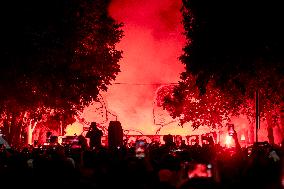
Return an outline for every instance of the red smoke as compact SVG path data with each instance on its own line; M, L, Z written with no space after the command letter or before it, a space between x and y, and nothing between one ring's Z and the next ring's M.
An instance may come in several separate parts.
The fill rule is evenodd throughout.
M125 36L117 47L123 51L123 58L120 63L121 67L121 71L118 76L114 84L110 87L106 97L108 104L108 108L116 113L124 129L130 129L139 130L146 134L155 134L157 127L153 123L153 104L155 96L155 92L161 84L174 83L178 81L180 72L183 71L183 65L177 60L181 54L185 39L183 35L183 27L181 23L181 15L180 11L181 5L181 1L163 0L147 0L143 1L125 0L113 0L109 10L111 16L118 21L125 23L123 28Z
M106 94L103 94L104 102L95 106L90 106L84 111L83 116L87 122L96 121L100 123L103 122L107 127L108 121L116 119L121 122L124 130L130 129L140 131L144 134L155 134L160 126L154 124L153 110L155 109L154 103L156 91L169 83L177 83L179 79L179 75L184 69L183 65L178 61L178 57L182 54L182 48L185 42L185 38L183 35L182 17L180 12L181 4L181 0L146 0L142 1L134 0L113 0L109 9L110 14L116 21L124 23L124 36L117 48L123 50L123 58L120 63L121 71L115 81ZM165 112L158 108L158 111L154 111L156 120L161 122L166 121L167 123L172 122L161 129L159 134L178 134L182 135L193 134L190 124L186 124L183 128ZM243 118L232 118L239 136L244 135L243 131L249 124L247 120ZM110 115L107 116L99 115L101 104L102 107L116 116ZM262 128L260 140L267 140L264 124ZM200 134L211 131L207 128L201 128L193 133ZM226 127L220 134L226 136ZM221 137L221 142L224 143L225 137ZM76 132L70 128L70 133ZM131 132L134 135L139 133Z

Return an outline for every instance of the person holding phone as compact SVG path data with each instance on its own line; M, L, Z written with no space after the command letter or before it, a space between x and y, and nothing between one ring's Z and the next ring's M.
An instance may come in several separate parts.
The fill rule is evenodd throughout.
M135 146L135 156L140 159L145 157L146 145L146 141L142 140L137 140Z
M218 186L217 182L214 177L212 169L213 168L211 163L197 162L185 162L181 165L183 165L181 169L181 176L184 178L180 178L178 183L177 184L176 188L181 189L187 189L189 188L198 189L219 188L216 186ZM184 177L184 176L186 172L187 177Z

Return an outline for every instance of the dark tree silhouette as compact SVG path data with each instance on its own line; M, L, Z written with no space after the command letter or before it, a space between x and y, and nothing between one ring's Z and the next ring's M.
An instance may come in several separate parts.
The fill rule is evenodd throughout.
M279 115L280 104L283 102L284 77L284 49L283 45L284 39L284 30L281 24L284 20L284 14L278 1L266 1L262 2L254 0L250 1L240 0L227 1L223 0L212 1L208 0L183 0L183 21L187 42L183 50L184 52L180 59L182 63L186 65L186 71L182 73L180 85L176 88L173 97L166 99L166 105L173 115L184 113L186 118L187 112L185 111L192 104L182 98L192 98L192 82L198 87L198 91L194 92L206 96L214 94L210 102L221 95L222 97L222 105L219 110L221 116L224 112L224 108L236 115L238 111L247 115L253 119L255 113L253 105L253 100L255 96L255 91L259 89L261 96L261 116L269 120L275 120ZM210 106L204 101L201 110L211 109L206 114L212 115L212 111L216 106ZM194 116L191 113L185 121L192 121Z
M197 77L197 84L203 92L209 80L213 80L216 86L220 87L224 90L236 89L244 93L252 86L257 88L272 89L279 93L283 89L278 85L283 85L282 77L283 75L283 45L284 40L282 23L284 18L284 14L278 1L267 2L269 1L261 2L254 0L248 2L244 0L238 1L230 1L220 0L216 1L204 0L183 0L183 6L184 25L186 32L187 44L184 48L184 52L180 59L186 66L188 72Z
M115 49L116 42L119 42L122 36L121 24L115 22L108 14L107 9L110 1L106 0L44 0L40 1L34 0L25 1L15 0L2 2L1 6L0 17L2 33L0 37L1 41L0 48L1 65L0 74L0 112L2 115L2 120L13 118L7 114L15 115L18 120L19 114L24 115L28 115L24 112L31 112L41 110L44 115L44 108L53 109L60 114L74 115L79 110L96 98L100 90L105 91L112 80L114 80L120 70L118 63L121 57L121 52Z

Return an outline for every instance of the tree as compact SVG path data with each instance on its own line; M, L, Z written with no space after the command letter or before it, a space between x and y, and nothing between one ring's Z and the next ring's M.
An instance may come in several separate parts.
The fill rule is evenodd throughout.
M283 44L284 40L283 29L279 23L283 23L284 14L278 1L266 1L262 2L254 0L249 2L244 0L238 1L231 1L219 0L215 1L205 0L183 0L183 21L187 42L183 50L184 52L180 59L182 63L186 65L186 70L181 77L182 81L177 89L181 94L191 89L191 85L187 85L190 77L194 77L196 86L198 87L200 94L206 96L210 93L215 93L214 98L218 96L216 90L221 92L225 99L234 99L225 102L233 103L226 108L232 108L238 105L237 108L247 115L253 118L254 114L252 105L248 106L254 99L256 90L259 90L261 95L261 116L269 121L271 117L276 117L279 113L280 105L283 100L283 83L284 65ZM235 112L233 108L227 111Z
M230 116L236 116L245 111L249 115L252 109L247 108L252 106L250 101L241 100L236 96L230 96L225 94L219 89L215 88L212 82L208 83L206 87L206 93L200 95L199 89L195 83L196 79L192 75L188 76L182 75L186 78L175 87L173 89L169 94L164 97L163 107L171 113L171 116L175 118L183 115L183 123L187 122L191 122L194 129L196 129L200 126L208 126L212 128L220 128L226 123L230 122Z
M230 88L242 91L244 94L249 88L249 86L267 89L263 85L262 81L269 81L276 91L278 85L283 85L283 81L279 82L278 78L282 80L283 70L282 62L284 57L281 53L283 49L282 45L284 41L283 30L280 24L284 19L284 15L279 7L278 2L240 1L230 1L220 0L216 1L204 0L200 1L194 0L183 0L183 6L184 26L186 31L187 43L184 48L184 52L180 59L186 66L186 71L197 77L197 83L202 91L209 80L214 81L214 84L224 90Z
M24 1L13 0L3 2L0 18L2 25L2 31L0 49L1 62L0 77L0 114L5 115L12 113L18 117L18 114L27 115L26 112L34 112L40 109L44 113L43 109L52 109L63 114L74 115L86 105L96 98L100 90L106 91L107 87L120 71L118 63L121 57L122 52L115 49L115 45L119 42L122 36L121 24L115 22L108 14L107 9L110 1L100 0L48 0L38 1L34 0Z

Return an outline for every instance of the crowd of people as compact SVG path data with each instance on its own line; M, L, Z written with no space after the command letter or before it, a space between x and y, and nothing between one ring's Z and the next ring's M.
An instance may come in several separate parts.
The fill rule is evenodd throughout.
M238 143L236 133L232 136L236 144L234 148L228 148L215 144L212 138L208 137L208 143L203 145L177 145L172 139L171 134L164 137L165 143L162 145L155 142L147 144L146 141L138 141L140 146L135 145L131 146L127 145L119 146L115 148L109 148L101 146L99 142L95 143L91 143L92 148L83 143L76 147L72 147L72 145L51 145L25 148L21 150L1 148L0 157L0 171L1 185L10 187L33 188L43 187L54 188L112 188L163 189L184 189L219 188L242 188L277 189L282 187L282 167L284 155L283 146L275 146L264 142L256 143L252 146L242 148Z

